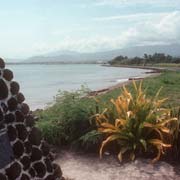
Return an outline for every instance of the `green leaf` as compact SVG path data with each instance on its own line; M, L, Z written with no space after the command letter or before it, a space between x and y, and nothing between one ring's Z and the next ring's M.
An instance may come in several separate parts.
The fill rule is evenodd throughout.
M144 148L145 152L147 151L147 144L145 140L144 139L140 139L140 142Z

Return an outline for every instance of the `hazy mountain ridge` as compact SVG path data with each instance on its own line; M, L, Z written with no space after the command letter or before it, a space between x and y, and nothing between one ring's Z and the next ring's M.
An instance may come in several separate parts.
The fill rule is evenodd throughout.
M173 44L169 45L164 45L144 46L138 46L121 49L118 49L109 51L90 53L81 53L73 51L59 51L48 53L44 55L40 56L36 56L29 58L22 62L29 63L46 63L50 62L55 63L82 63L102 61L105 62L112 59L117 56L121 55L130 57L134 57L137 56L142 57L145 53L150 54L154 54L155 52L168 54L174 56L180 56L180 45L178 44Z

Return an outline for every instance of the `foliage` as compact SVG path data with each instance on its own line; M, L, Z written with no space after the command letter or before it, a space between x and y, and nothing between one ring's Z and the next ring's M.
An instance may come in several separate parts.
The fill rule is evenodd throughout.
M121 95L115 100L112 99L111 101L115 108L116 112L112 114L112 109L107 108L103 113L97 114L96 119L97 124L99 132L104 133L106 137L101 146L100 151L100 156L102 156L103 150L106 145L111 143L111 142L115 141L119 148L119 152L118 157L120 161L122 161L122 157L125 153L130 155L130 159L134 161L136 154L145 152L149 152L153 151L156 155L152 162L157 161L164 152L164 149L170 147L171 145L165 142L165 139L170 138L170 130L166 125L173 121L177 118L171 118L169 109L161 108L162 104L167 99L158 100L158 96L160 91L158 91L154 98L147 98L145 93L142 89L142 83L139 84L139 88L134 81L134 94L131 93L124 87Z
M99 148L101 143L103 139L103 135L102 133L97 131L98 130L94 130L87 132L87 133L79 138L79 141L81 145L85 148L85 150L91 151L95 151Z
M55 102L54 105L49 107L45 110L37 114L40 120L38 121L37 126L41 129L46 140L50 143L56 145L70 145L87 151L96 151L99 147L102 140L102 133L96 131L96 127L93 120L93 115L99 108L96 103L92 98L88 98L87 96L89 89L83 87L79 90L70 92L65 91L61 92L61 90L55 98Z
M180 58L176 57L173 57L169 55L165 55L164 53L153 53L155 54L151 55L144 54L144 56L143 58L141 57L128 58L127 56L123 57L125 56L118 56L113 59L110 62L109 60L109 64L114 65L118 64L125 65L151 65L163 63L175 64L179 64L180 62Z
M157 91L162 87L163 87L159 96L159 98L168 97L167 102L166 100L163 104L163 107L167 107L167 108L171 107L175 107L179 106L180 102L180 90L179 92L180 86L180 72L179 72L166 71L161 74L157 76L155 76L149 77L144 79L143 82L142 88L145 89L146 89L146 93L147 97L151 98L151 97L155 96ZM100 95L97 97L101 103L107 105L105 104L109 103L110 99L114 98L114 99L118 97L121 92L121 89L117 88L105 94L101 95ZM134 94L135 92L132 84L130 82L127 86L130 91Z
M44 135L44 136L50 143L57 144L69 144L74 141L75 141L87 132L91 131L93 129L92 128L89 121L89 117L94 113L90 102L83 98L87 93L87 89L80 89L80 90L73 92L59 92L55 99L56 101L54 105L41 112L38 115L40 120L39 121L37 125L42 131Z
M172 143L171 141L172 147L170 155L170 158L174 160L180 159L180 107L175 107L173 108L172 108L171 112L171 116L177 118L177 121L172 122L169 126L170 129L172 134Z
M38 122L36 124L37 127L40 128L43 134L43 136L47 142L48 141L50 144L57 145L61 145L65 143L68 138L64 132L63 127L58 125L58 122L54 120L49 119L51 118L44 117L47 115L43 115L46 113L41 113L39 114L38 112L38 115L40 118Z

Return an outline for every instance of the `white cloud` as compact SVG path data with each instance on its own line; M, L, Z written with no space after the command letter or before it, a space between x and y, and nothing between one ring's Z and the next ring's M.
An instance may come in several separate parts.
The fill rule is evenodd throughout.
M163 44L180 43L180 11L174 11L176 12L162 14L156 18L148 18L150 19L145 21L139 20L141 21L123 31L119 32L119 36L113 35L109 36L101 34L94 37L78 37L70 36L65 38L59 42L52 42L36 43L33 47L33 51L37 54L60 50L73 50L81 52L90 52L107 50L139 45L148 45Z
M163 18L157 25L156 27L159 32L160 30L163 34L171 36L174 36L174 38L180 38L180 12L178 11L174 11L176 12L171 13Z
M94 5L101 6L108 5L112 5L123 4L127 2L127 0L96 0L94 3Z
M68 29L61 29L61 28L53 30L50 32L51 35L56 36L67 34L71 34L79 32L83 33L82 32L88 31L91 29L88 27L83 27L79 25L80 26L74 26Z
M96 17L92 19L95 21L107 21L120 20L124 20L135 21L133 20L139 21L151 19L151 20L156 19L156 20L165 16L169 14L170 13L163 12L165 13L160 13L156 12L158 13L138 13L134 14L120 15L114 16L100 17Z
M120 6L133 5L140 5L144 4L149 5L154 5L164 7L177 7L177 5L180 5L180 1L178 0L148 0L150 1L146 0L94 0L93 3L93 5L98 6L107 6L111 5L115 6L120 5Z
M134 27L134 31L136 31L136 35L131 37L131 36L128 37L126 41L127 45L132 45L130 44L138 45L136 44L142 45L161 44L180 43L180 12L178 11L173 12L168 14L166 14L157 21L147 21L139 23L138 25Z
M180 41L180 12L176 11L171 13L170 13L167 15L166 15L157 22L156 23L152 22L146 22L143 26L143 23L141 27L137 27L137 28L139 32L139 38L138 36L139 41L143 43L143 42L147 41L151 43L151 42L155 42L174 43L179 43Z

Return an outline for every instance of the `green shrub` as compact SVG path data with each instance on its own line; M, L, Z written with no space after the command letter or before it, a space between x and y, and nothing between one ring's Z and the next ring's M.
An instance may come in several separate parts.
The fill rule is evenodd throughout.
M64 91L59 93L55 98L55 102L53 106L46 109L38 114L40 120L37 124L37 126L41 129L46 140L52 144L61 145L69 145L78 143L82 143L82 146L85 146L86 142L85 143L86 140L82 138L85 136L87 140L88 134L86 137L85 134L90 132L91 131L96 128L90 123L90 119L92 115L93 114L94 114L96 109L95 105L95 101L86 97L88 90L83 88L79 90L74 92L70 92ZM91 139L90 141L92 141L92 136Z
M124 154L129 154L130 159L134 160L136 155L138 154L147 153L145 152L156 154L153 162L157 161L164 152L165 148L171 147L171 144L167 143L166 140L167 138L171 139L171 135L170 128L166 125L178 119L171 117L169 109L162 108L162 105L165 99L159 100L158 98L159 92L152 98L148 98L142 88L141 82L138 88L134 81L134 93L133 94L124 87L121 95L116 99L112 99L111 101L115 108L116 113L112 113L112 109L106 108L104 112L96 115L96 120L99 132L104 133L105 137L100 149L100 156L102 156L105 146L115 141L115 145L119 147L118 157L121 162Z
M172 140L171 145L172 143L172 148L168 155L169 155L168 159L169 158L172 160L180 160L180 107L175 107L173 108L172 108L171 112L171 116L177 118L177 121L173 121L169 126L170 129L172 134Z
M56 121L48 120L40 120L37 124L37 125L41 130L43 134L43 135L47 141L51 144L58 145L64 144L68 138L68 137L65 133L62 126L59 126L57 122Z
M91 131L90 131L85 134L79 138L79 144L87 151L91 151L91 152L95 151L99 151L98 150L103 139L103 133L96 131L98 130L93 130Z

